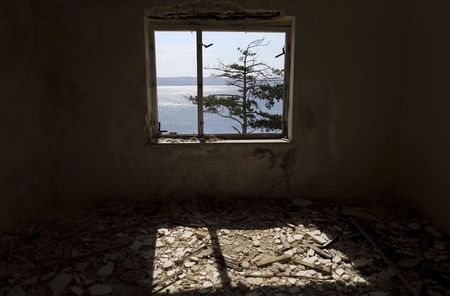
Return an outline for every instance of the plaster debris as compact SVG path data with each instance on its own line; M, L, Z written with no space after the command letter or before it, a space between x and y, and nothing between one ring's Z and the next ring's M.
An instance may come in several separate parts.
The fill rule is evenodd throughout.
M73 278L73 276L66 273L59 273L49 284L49 286L54 296L60 295L67 287L71 282Z
M340 269L335 270L335 272L338 276L342 276L340 275L344 274L345 271L343 269L339 268Z
M9 296L26 296L27 294L23 289L21 286L16 286L6 295Z
M81 263L76 263L75 268L76 271L80 272L84 272L88 266L89 264L89 262L79 262Z
M189 268L195 265L197 263L190 261L186 261L184 264L185 267Z
M213 283L209 281L205 281L202 286L204 287L202 288L209 288L213 287Z
M89 291L92 296L101 295L106 295L112 293L112 288L108 285L95 285L91 287L90 286Z
M140 249L142 245L142 242L138 241L135 241L130 247L131 250L136 251Z
M178 293L234 295L260 295L262 290L267 295L370 295L374 293L385 293L389 295L405 295L405 291L422 289L429 295L445 294L445 288L449 281L448 271L450 267L450 244L429 222L411 219L412 214L401 214L404 210L385 208L379 212L370 207L365 207L363 216L358 208L357 215L336 204L315 203L299 207L289 203L285 207L279 203L245 205L238 203L225 207L211 208L206 201L178 206L135 206L125 203L102 204L79 209L69 208L51 219L61 222L48 224L40 232L40 239L16 246L12 260L0 261L0 295L40 295L49 289L53 294L96 295L120 294L126 290L129 295L144 295L148 293ZM352 220L362 229L367 229L363 236ZM377 250L365 237L370 235L372 243L376 242ZM411 284L406 288L399 275ZM27 234L36 230L31 222ZM94 223L86 221L87 217L96 217ZM368 219L366 213L378 219ZM392 212L392 216L382 216L386 213Z
M109 263L101 267L97 272L98 276L108 276L112 274L114 269L114 264L113 262L109 262Z
M73 286L75 287L71 287L70 290L73 294L80 296L84 295L83 294L83 290L79 287Z

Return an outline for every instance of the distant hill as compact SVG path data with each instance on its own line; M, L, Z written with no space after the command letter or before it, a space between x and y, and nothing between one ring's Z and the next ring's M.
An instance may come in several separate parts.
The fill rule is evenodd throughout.
M157 78L157 85L162 86L178 86L197 85L197 78L195 77L190 77L185 76L181 77L163 77ZM205 77L204 80L204 85L226 85L226 80L222 78L214 77Z

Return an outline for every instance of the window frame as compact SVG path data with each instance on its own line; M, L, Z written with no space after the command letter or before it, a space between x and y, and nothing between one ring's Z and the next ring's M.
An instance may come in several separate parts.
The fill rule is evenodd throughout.
M148 109L146 119L146 130L151 143L157 143L159 138L187 139L192 138L202 139L206 138L218 138L222 140L233 139L249 140L254 139L272 139L276 140L285 139L292 140L292 107L293 85L293 49L294 43L293 36L294 23L295 19L291 16L286 16L279 19L273 20L220 21L214 20L209 21L203 20L199 21L187 20L156 20L145 18L146 73L147 91L147 101ZM285 33L285 45L283 105L282 124L282 131L279 133L265 133L241 135L241 134L204 134L203 105L203 54L202 37L204 31L209 32L215 31L220 32L276 32ZM196 31L197 87L197 94L199 103L197 105L197 125L198 129L196 135L188 134L161 134L159 126L158 111L157 84L156 65L155 42L155 31Z

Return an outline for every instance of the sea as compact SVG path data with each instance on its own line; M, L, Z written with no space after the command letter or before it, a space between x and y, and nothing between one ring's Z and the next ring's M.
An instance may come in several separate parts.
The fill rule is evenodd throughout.
M193 135L197 135L197 105L191 102L188 98L197 94L197 85L184 85L182 86L158 86L157 90L158 104L158 115L161 126L161 130L165 130L164 134L172 133ZM232 119L222 117L216 114L204 112L204 134L238 134L233 126L240 130L240 125ZM236 87L225 85L204 85L203 90L204 96L215 94L239 94ZM282 103L278 102L274 107L269 110L262 108L262 110L273 114L282 114ZM257 130L252 133L267 133L263 130ZM269 131L272 133L282 131Z

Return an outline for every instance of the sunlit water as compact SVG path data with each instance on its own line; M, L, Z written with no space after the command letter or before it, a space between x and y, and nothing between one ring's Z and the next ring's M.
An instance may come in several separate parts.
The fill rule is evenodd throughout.
M195 96L197 91L197 86L194 85L190 86L158 86L158 114L161 125L161 130L166 130L169 132L175 132L179 134L197 134L197 106L188 100L189 96ZM231 119L223 118L218 115L204 112L204 128L205 134L210 134L237 133L233 126L240 129L240 125L235 121ZM204 96L215 94L238 94L236 88L229 86L220 85L216 86L207 84L204 88ZM272 110L262 110L274 114L282 114L282 103L276 103ZM253 133L263 133L266 131L258 130ZM281 132L279 130L270 132Z

